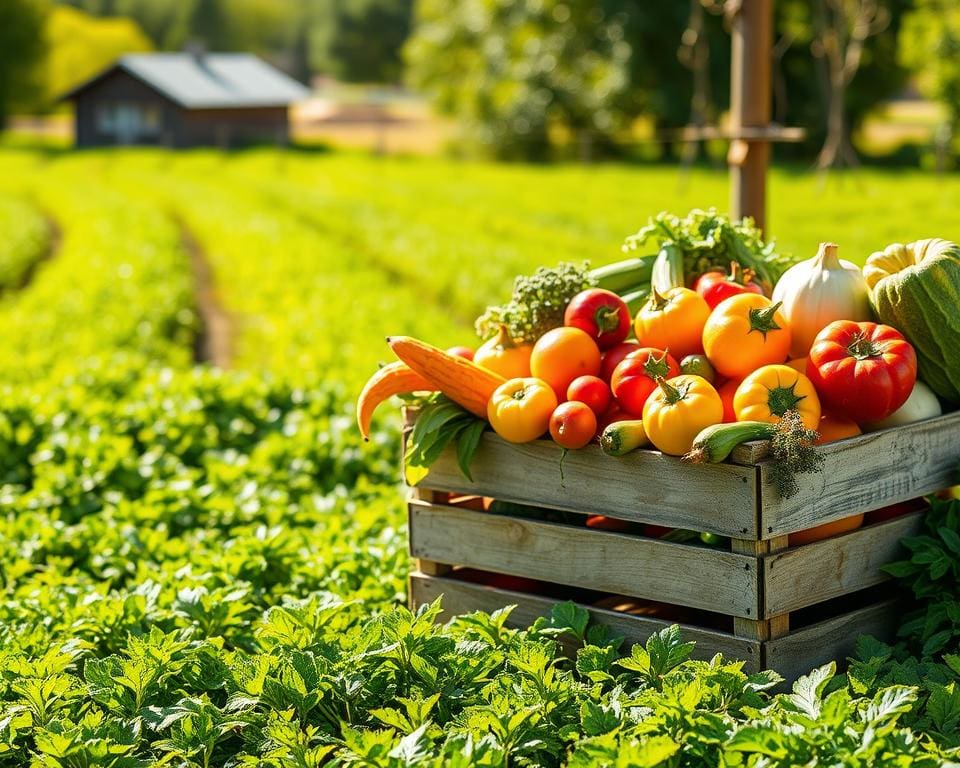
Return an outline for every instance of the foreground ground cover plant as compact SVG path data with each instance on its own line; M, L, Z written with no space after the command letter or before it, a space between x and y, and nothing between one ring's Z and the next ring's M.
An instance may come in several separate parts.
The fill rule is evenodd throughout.
M54 217L64 234L59 252L41 266L26 289L0 300L7 341L0 353L0 766L366 766L943 765L956 760L958 703L957 552L947 532L952 506L942 506L903 574L924 607L898 646L864 640L847 677L819 669L783 696L771 693L774 675L745 676L736 660L691 661L685 640L672 629L633 649L587 625L587 617L567 604L525 632L506 628L508 610L435 625L436 605L417 617L403 607L408 564L399 478L399 434L381 422L363 447L348 407L385 327L427 332L449 326L451 307L464 306L466 315L496 299L506 276L543 262L545 250L568 261L597 256L635 220L638 189L673 190L672 184L630 184L636 169L598 169L597 206L625 219L607 222L583 206L583 194L544 198L545 181L580 192L585 178L579 170L466 167L473 194L444 165L319 155L132 152L4 156L3 191ZM234 317L236 370L222 374L191 364L197 321L181 226L190 227L215 269L223 302ZM414 307L401 278L428 274L429 299ZM474 265L496 250L500 267L487 274ZM697 194L722 193L722 181L706 179ZM524 216L503 215L505 194Z

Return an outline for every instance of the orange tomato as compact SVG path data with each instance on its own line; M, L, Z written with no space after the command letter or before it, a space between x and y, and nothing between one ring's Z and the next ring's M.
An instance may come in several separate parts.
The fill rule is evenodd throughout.
M682 375L668 380L659 379L658 386L645 402L642 417L643 425L652 444L665 454L680 456L689 452L698 433L708 426L721 423L723 418L723 405L719 395L710 383L701 377L693 375Z
M703 328L710 314L710 308L700 295L689 289L677 287L661 295L655 289L646 304L638 311L634 321L635 334L641 346L666 350L677 360L689 355L701 353Z
M787 361L785 364L806 375L806 373L808 358L804 357L802 358L795 358Z
M740 380L732 379L727 381L716 389L719 395L723 404L723 423L731 423L737 420L734 408L734 398L737 390L740 384Z
M808 544L842 534L859 528L863 523L865 515L863 513L789 534L788 539L789 546Z
M597 419L592 409L586 404L576 401L569 401L556 406L549 420L549 430L552 438L561 446L568 449L578 449L584 447L592 440L597 428Z
M791 337L785 318L778 310L780 303L774 304L766 297L754 294L741 294L729 298L718 304L706 322L703 332L703 346L708 358L718 372L727 377L742 379L763 365L783 363L787 359Z
M734 399L734 409L737 421L760 421L770 423L777 423L789 409L797 410L806 429L817 429L820 423L821 409L819 399L811 381L803 374L787 365L765 365L746 377L737 389Z
M528 442L538 438L547 431L551 415L558 404L556 395L548 383L540 379L529 377L510 379L495 390L488 403L487 410L488 419L495 432L507 441L518 443Z
M855 436L862 434L860 427L851 420L834 416L828 413L824 413L821 417L819 424L816 428L820 435L815 444L819 445Z
M601 363L601 355L599 349L593 339L579 328L567 327L559 327L551 330L538 339L533 348L530 360L530 368L532 375L545 381L552 387L559 401L565 400L568 387L574 379L584 375L598 375Z
M586 522L587 527L599 530L622 532L626 532L630 530L632 526L630 522L615 518L598 515L592 515L587 517Z

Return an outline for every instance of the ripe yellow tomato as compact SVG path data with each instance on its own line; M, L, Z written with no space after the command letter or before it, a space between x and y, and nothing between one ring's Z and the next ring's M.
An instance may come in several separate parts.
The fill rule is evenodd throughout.
M745 378L738 387L733 402L737 421L760 421L770 423L777 423L789 409L798 410L805 429L816 430L820 424L821 405L813 384L806 376L788 365L765 365Z
M679 360L688 355L702 353L702 333L710 311L708 304L698 293L678 286L661 295L654 290L647 302L638 312L634 321L635 334L640 345L668 351L674 359Z
M782 363L787 359L791 338L790 330L783 315L779 311L780 303L774 304L766 297L754 294L740 294L724 300L711 313L703 329L703 347L708 358L716 370L724 376L731 378L742 379L762 366Z
M543 380L532 377L511 379L500 385L494 392L488 402L487 413L488 419L495 432L509 442L522 443L532 441L543 435L548 429L551 415L557 406L557 398L551 386Z
M724 407L720 396L711 384L701 377L693 375L681 375L668 380L660 380L657 388L647 399L643 409L642 420L648 437L655 447L664 453L678 456L687 453L692 447L695 438L703 428L723 422Z
M584 375L596 375L599 371L601 363L601 354L597 345L589 335L579 328L561 327L549 331L538 339L534 345L530 360L531 375L550 383L559 402L565 400L568 388L574 379Z

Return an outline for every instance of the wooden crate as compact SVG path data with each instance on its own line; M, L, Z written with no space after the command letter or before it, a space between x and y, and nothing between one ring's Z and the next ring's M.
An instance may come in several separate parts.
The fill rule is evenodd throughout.
M410 498L410 548L420 565L410 582L411 603L416 606L445 593L445 610L456 613L516 604L513 620L524 625L559 599L573 599L629 640L638 642L660 627L680 622L705 658L718 651L747 660L751 668L773 667L789 678L831 658L844 658L858 634L891 635L899 609L885 585L881 566L900 557L899 540L920 530L923 513L915 512L812 544L789 547L787 534L918 497L954 484L960 457L960 413L953 414L824 446L823 472L799 476L800 491L790 499L781 498L773 485L765 443L740 447L727 464L694 466L654 451L636 451L619 459L603 455L595 446L567 453L560 471L560 448L549 440L514 446L486 432L471 466L473 482L461 475L452 451L445 452ZM731 538L728 550L593 529L577 524L577 515L598 514L633 522L711 532ZM576 514L568 523L490 513L443 502L450 493L478 495ZM536 580L551 585L548 596L491 588L460 579L458 567ZM596 607L596 596L619 595L673 607L657 616L637 616Z

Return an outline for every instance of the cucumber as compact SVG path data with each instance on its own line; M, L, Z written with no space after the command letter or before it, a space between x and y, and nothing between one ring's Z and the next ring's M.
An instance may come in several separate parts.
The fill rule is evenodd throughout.
M590 271L589 275L596 283L597 287L611 291L621 296L626 292L646 284L650 281L656 256L652 254L645 256L632 258L599 267Z
M621 297L627 305L631 317L634 317L642 306L646 303L649 297L650 291L649 285L633 290L627 293L621 294Z
M600 439L601 448L605 454L615 456L621 456L639 448L650 444L641 420L625 420L612 423L605 428Z
M680 248L674 245L665 245L658 253L652 269L651 284L661 295L674 288L685 286L684 267L684 253Z

